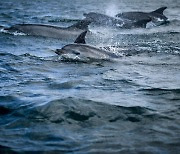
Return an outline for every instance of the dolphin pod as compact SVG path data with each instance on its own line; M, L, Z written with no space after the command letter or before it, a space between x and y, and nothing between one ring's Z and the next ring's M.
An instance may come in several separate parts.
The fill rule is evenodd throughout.
M123 28L127 29L132 28L146 28L146 24L151 21L157 25L165 24L168 20L168 18L163 14L164 10L168 7L163 7L151 12L126 12L117 14L116 17L113 17L99 13L92 12L88 13L84 13L85 19L82 20L68 27L60 27L48 25L38 24L17 24L9 28L5 28L5 30L12 31L22 32L29 35L39 36L56 38L59 39L69 39L77 37L79 34L86 30L88 30L88 26L92 23L97 25L110 27L117 28Z
M117 58L121 57L117 54L110 52L107 51L90 45L86 44L85 38L87 31L84 31L79 35L73 44L70 44L66 45L60 49L58 49L54 52L57 54L61 56L66 58L71 57L76 57L76 58L81 60L85 60L86 62L90 60L109 60L111 58Z
M117 17L121 19L128 20L136 22L140 20L144 20L151 19L151 20L154 24L158 26L159 25L160 25L164 24L168 22L168 18L163 14L164 10L168 7L160 7L162 8L158 8L157 10L150 12L136 12L138 11L130 12L125 12L117 14L116 17Z
M65 46L60 49L55 50L57 51L54 52L62 57L76 57L80 59L81 60L82 59L86 61L93 59L98 60L102 60L122 57L117 53L113 53L103 49L104 48L97 48L97 47L86 44L85 37L87 33L89 24L93 23L94 24L102 26L110 26L114 28L120 28L118 29L125 28L127 29L132 28L146 28L146 24L151 21L157 25L165 24L168 20L168 18L163 14L164 10L168 7L163 7L151 12L126 12L117 14L116 17L113 17L99 13L92 12L85 14L84 13L85 19L82 20L68 27L58 27L49 25L35 24L17 24L9 28L5 28L5 30L22 32L29 35L48 37L50 37L60 39L71 39L74 37L72 36L77 37L74 43L65 45Z

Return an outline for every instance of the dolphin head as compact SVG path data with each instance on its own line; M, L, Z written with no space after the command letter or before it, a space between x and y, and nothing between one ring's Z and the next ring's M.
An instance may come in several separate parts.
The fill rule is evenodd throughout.
M81 55L80 51L77 49L77 45L75 44L69 44L65 46L60 49L58 49L54 52L57 54L62 56L66 55L70 55L75 56Z
M62 57L60 58L66 59L77 60L81 61L85 61L93 59L95 59L99 58L96 53L97 51L97 49L88 45L84 44L79 44L75 43L73 44L69 44L65 46L60 49L58 49L54 52L60 56Z
M100 21L104 20L108 20L107 19L106 15L100 14L101 13L89 12L91 13L86 13L82 14L86 17L85 19L92 22L96 21L96 22L100 20Z
M59 55L62 60L68 61L85 62L92 62L104 60L110 60L110 57L114 58L118 58L120 56L114 53L109 52L103 49L94 47L94 46L83 44L79 44L73 43L75 44L69 44L65 46L60 49L57 49L55 53Z
M91 19L93 19L97 17L97 13L93 12L89 12L91 13L85 13L83 14L86 18Z

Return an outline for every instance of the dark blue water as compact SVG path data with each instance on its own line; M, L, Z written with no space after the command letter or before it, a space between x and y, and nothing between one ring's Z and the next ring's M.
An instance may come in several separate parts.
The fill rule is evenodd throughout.
M38 0L29 1L19 0L0 0L0 25L2 26L0 34L0 149L1 153L22 152L20 153L30 152L45 153L43 152L62 153L161 153L165 154L176 153L180 150L180 62L180 2L176 0L145 1L135 0L110 1L106 0L90 0L86 1L74 0L48 0L44 1ZM90 26L90 30L97 36L93 39L87 37L87 43L100 47L115 46L111 50L122 50L122 57L115 61L99 61L90 63L72 62L66 62L59 60L57 55L54 53L55 49L60 48L64 45L72 42L74 38L71 40L61 40L50 38L30 36L19 33L8 33L2 28L16 24L23 23L37 23L61 26L68 26L83 18L83 14L92 11L108 14L113 16L117 13L125 11L152 11L162 6L168 6L164 13L170 20L170 24L144 29L118 30L112 30L98 29Z

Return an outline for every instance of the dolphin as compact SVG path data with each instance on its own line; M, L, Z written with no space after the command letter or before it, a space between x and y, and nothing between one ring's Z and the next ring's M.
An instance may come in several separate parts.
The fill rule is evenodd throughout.
M117 53L109 52L106 50L101 49L90 45L86 44L85 38L87 31L84 31L79 35L73 44L70 44L66 45L60 49L58 49L54 52L60 56L65 59L70 59L68 58L75 60L85 61L87 62L93 60L110 60L112 58L117 58L121 56Z
M88 30L88 26L90 23L91 22L86 20L82 20L68 27L60 27L48 25L36 24L17 24L9 28L5 28L5 30L11 31L15 31L24 33L29 35L38 36L48 37L60 39L69 39L73 37L74 34L76 37L85 30Z
M164 10L168 7L160 7L162 8L158 8L157 10L150 12L125 12L117 14L116 17L121 18L119 19L124 19L136 22L136 21L148 19L150 18L152 22L153 23L158 26L159 25L160 25L164 24L168 22L168 18L163 14Z
M91 13L84 13L83 15L86 17L85 20L89 20L92 23L96 25L103 26L109 26L117 28L127 28L125 29L134 28L145 28L147 23L151 21L151 18L139 19L141 20L136 21L132 21L128 19L124 19L116 18L106 15L99 13L93 12L89 12Z

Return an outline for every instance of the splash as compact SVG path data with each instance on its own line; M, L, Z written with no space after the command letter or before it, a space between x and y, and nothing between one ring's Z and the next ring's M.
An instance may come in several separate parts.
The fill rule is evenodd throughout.
M113 17L119 12L118 9L117 5L118 6L115 2L114 2L110 2L110 4L109 2L105 11L106 14L110 16L114 16Z
M1 30L0 28L0 32L3 33L11 34L17 36L18 35L22 36L27 35L27 34L20 32L16 32L18 31L11 32L7 30L6 31L3 27Z

